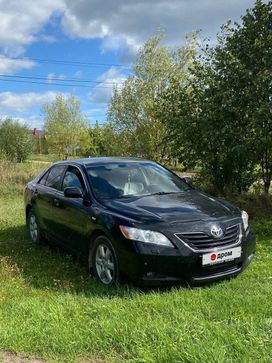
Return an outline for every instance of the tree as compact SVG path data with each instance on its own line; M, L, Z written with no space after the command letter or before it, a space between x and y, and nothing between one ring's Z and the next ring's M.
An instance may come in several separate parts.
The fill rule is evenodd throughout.
M206 176L210 178L216 190L221 193L229 189L240 192L249 188L255 178L254 169L256 165L260 164L262 168L262 174L266 192L271 182L272 158L272 141L271 92L272 20L271 1L265 4L261 1L257 1L254 8L247 11L242 18L242 22L233 26L229 23L223 26L216 46L211 48L207 45L200 56L196 59L191 68L191 77L188 86L176 92L172 91L165 94L165 103L177 105L171 114L164 118L173 138L177 154L182 160L200 165Z
M165 90L173 80L182 83L187 79L188 75L187 71L194 52L194 48L191 43L174 50L160 44L163 38L162 33L149 39L144 46L139 55L134 67L134 75L129 77L120 89L116 88L110 103L108 113L108 120L111 124L113 128L123 135L125 143L127 154L137 156L149 158L163 162L166 157L169 156L171 143L169 141L167 128L158 116L158 110L165 105L161 101L161 96Z
M67 159L68 156L74 156L78 154L84 154L89 146L90 140L88 130L88 123L81 113L80 102L77 98L71 95L67 99L60 95L50 104L44 105L43 110L45 121L44 127L45 129L45 135L48 145L50 153L51 152L57 153L60 158Z
M92 156L121 156L125 154L124 146L124 142L122 134L116 132L110 124L106 122L102 125L99 125L97 121L93 128L92 126L89 130L91 141L90 147L88 151L87 150L87 155Z
M254 179L253 170L255 165L250 156L251 145L248 139L247 124L241 119L237 110L230 104L231 100L228 81L212 67L209 58L195 62L190 83L185 88L169 92L166 96L167 103L176 105L167 109L172 111L165 120L168 126L174 146L175 154L182 162L187 167L201 166L203 177L211 183L216 193L223 193L227 190L234 192L240 192L247 189L252 183Z
M18 121L8 118L7 119L0 121L0 146L1 154L7 159L11 161L23 162L31 152L32 150L34 139L30 129L25 125L20 124Z
M257 0L253 9L248 10L242 18L242 24L230 29L230 34L226 45L228 50L236 61L226 65L231 67L230 71L236 72L233 81L233 99L234 107L239 110L240 116L248 126L247 128L251 143L251 151L261 168L261 175L263 180L265 193L268 193L272 177L272 81L271 77L272 71L272 1L265 2L260 0Z

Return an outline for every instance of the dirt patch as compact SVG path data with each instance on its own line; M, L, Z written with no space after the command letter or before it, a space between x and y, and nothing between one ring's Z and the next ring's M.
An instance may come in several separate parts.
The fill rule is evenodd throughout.
M52 361L45 360L40 358L30 357L25 356L20 354L17 354L9 352L0 352L0 363L51 363ZM81 359L76 362L81 363L106 363L106 361L98 359L94 359L90 358L91 359L85 358L87 359Z
M19 355L9 352L1 352L0 355L0 363L45 363L46 361L42 359L36 358L32 358L21 355Z

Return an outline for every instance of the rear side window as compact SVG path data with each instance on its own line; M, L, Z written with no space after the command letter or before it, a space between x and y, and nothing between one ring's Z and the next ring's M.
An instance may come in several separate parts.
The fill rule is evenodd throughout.
M41 184L54 189L60 189L60 184L64 170L65 170L66 166L62 165L57 165L55 166L54 166L44 175L40 181L40 185Z

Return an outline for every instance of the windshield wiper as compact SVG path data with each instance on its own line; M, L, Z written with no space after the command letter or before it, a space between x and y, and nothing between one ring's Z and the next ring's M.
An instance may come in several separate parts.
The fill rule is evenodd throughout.
M140 198L152 196L157 195L164 195L175 194L182 193L181 191L179 192L157 192L149 194L135 195L122 195L114 197L107 198L110 199L125 199L134 198L138 199Z
M135 195L121 195L119 196L118 196L110 198L111 199L122 199L135 197Z
M148 195L163 195L174 194L183 193L181 191L179 192L156 192Z

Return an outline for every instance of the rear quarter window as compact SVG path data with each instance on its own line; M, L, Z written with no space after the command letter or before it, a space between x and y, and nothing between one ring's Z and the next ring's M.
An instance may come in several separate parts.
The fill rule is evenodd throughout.
M39 181L39 184L44 185L46 184L47 176L48 178L49 171L47 171L42 177Z

